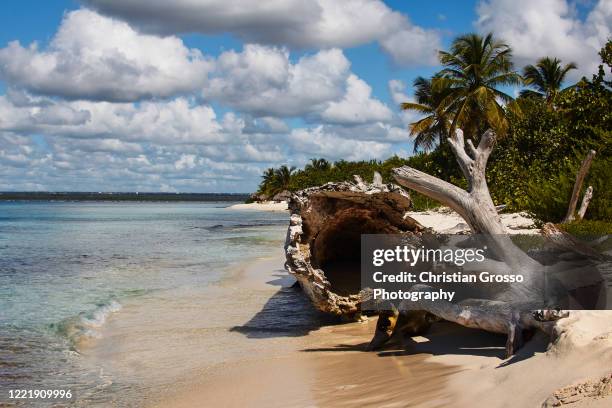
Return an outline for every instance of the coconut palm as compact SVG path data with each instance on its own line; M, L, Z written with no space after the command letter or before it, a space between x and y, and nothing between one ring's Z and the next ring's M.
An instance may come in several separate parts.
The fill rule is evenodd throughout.
M262 180L259 186L259 192L266 194L270 194L274 187L276 175L274 168L268 168L263 172L262 176Z
M318 159L314 158L312 158L309 164L306 165L304 170L307 171L311 171L328 170L331 166L331 164L326 159L322 158Z
M523 76L526 80L526 84L533 89L527 89L520 92L521 97L531 97L544 98L548 103L552 103L554 96L558 94L562 89L562 85L569 71L577 68L576 64L572 62L562 66L560 60L556 58L544 57L537 62L536 65L528 65L523 68Z
M448 131L453 132L455 128L461 127L468 136L475 137L483 127L491 127L500 135L504 135L508 127L506 112L500 101L508 107L516 108L510 95L497 88L503 86L523 84L521 76L513 70L511 59L511 47L497 40L490 33L484 37L477 34L469 34L458 37L453 42L449 52L439 51L439 58L444 68L439 74L440 79L434 78L432 82L433 90L449 86L448 94L438 108L441 116L454 116Z
M275 175L275 169L273 168L268 168L263 172L262 179L262 184L264 184L268 185L272 183Z
M414 80L413 85L415 89L415 102L405 102L400 105L402 110L413 110L425 116L409 125L410 134L414 139L414 153L420 149L427 151L433 150L437 143L442 140L447 135L450 124L449 117L437 109L448 94L449 87L444 85L444 80L440 78L440 82L434 91L431 80L419 76Z
M288 187L290 182L291 176L295 170L295 167L289 167L284 165L275 170L274 182L275 192L286 190Z

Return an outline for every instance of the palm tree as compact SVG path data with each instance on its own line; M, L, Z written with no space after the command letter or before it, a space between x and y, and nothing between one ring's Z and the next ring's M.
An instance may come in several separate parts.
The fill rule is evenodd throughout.
M467 135L473 138L485 126L493 128L500 136L506 133L508 126L508 122L504 108L498 101L504 102L509 108L516 108L511 96L498 89L499 86L522 84L522 78L518 73L514 72L511 60L511 50L509 46L493 38L492 32L483 37L477 34L468 34L456 38L451 45L450 52L440 51L439 58L444 67L439 74L440 78L432 78L432 85L434 90L449 86L448 94L438 107L440 117L452 115L453 119L449 128L449 135L456 127L461 127Z
M263 172L262 179L262 184L271 184L274 178L275 174L275 169L273 168L268 168Z
M561 90L562 85L569 71L577 68L576 64L572 62L562 66L560 60L556 58L544 57L537 62L536 65L528 65L523 68L523 76L526 80L526 84L533 89L527 89L520 92L521 97L531 97L544 98L550 104L554 98Z
M283 165L274 171L274 184L275 192L286 190L288 187L290 182L291 176L295 170L295 167L290 167Z
M273 186L275 183L275 177L276 177L274 168L268 168L263 172L262 177L262 181L259 186L259 190L260 192L265 194L269 194L273 188Z
M435 91L432 86L432 80L424 78L419 76L414 80L413 85L415 89L415 102L405 102L400 105L402 110L412 110L421 113L424 117L409 125L410 134L414 139L414 151L415 153L420 149L427 151L433 150L437 142L441 141L448 133L449 127L451 122L446 114L437 110L441 103L448 94L449 89L447 80L446 85L442 78Z
M312 158L309 164L306 165L304 169L306 171L315 171L328 170L331 166L331 164L326 159L322 158L318 159L316 158Z

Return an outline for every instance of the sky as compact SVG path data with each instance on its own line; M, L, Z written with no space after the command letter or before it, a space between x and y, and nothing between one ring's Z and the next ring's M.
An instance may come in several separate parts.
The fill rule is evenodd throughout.
M384 159L392 155L409 156L414 150L406 127L418 117L398 109L400 102L412 100L412 81L418 76L430 76L439 69L436 51L447 48L455 36L470 32L493 33L512 47L516 70L547 55L578 64L569 81L595 73L599 60L597 53L612 33L612 0L440 0L433 2L410 0L135 0L72 0L45 2L26 0L3 0L0 16L0 191L91 191L254 192L264 169L284 164L301 167L312 158L356 160Z

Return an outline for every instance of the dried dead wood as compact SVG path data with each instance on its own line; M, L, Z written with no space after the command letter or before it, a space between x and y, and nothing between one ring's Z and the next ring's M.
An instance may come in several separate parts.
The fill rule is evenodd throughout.
M565 223L573 221L575 218L575 214L577 205L584 180L590 168L594 158L596 154L596 150L590 150L589 152L583 161L578 171L570 200L567 213L565 217L562 222ZM586 213L586 206L584 211ZM592 195L592 188L591 193ZM588 201L587 204L588 207Z

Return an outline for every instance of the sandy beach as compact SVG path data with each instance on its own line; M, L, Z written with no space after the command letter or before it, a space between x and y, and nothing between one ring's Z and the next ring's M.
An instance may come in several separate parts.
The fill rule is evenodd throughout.
M445 207L426 211L410 211L406 215L413 218L423 225L431 228L438 232L447 233L456 233L459 231L468 231L469 228L463 219L455 212ZM503 224L510 234L538 234L539 230L535 225L533 220L527 213L506 213L500 215ZM234 204L228 207L229 210L273 211L273 212L288 210L287 202L266 202Z
M288 205L286 201L274 202L273 200L268 202L264 202L235 204L228 207L228 209L233 210L243 210L266 211L288 211Z
M406 346L395 343L378 352L364 352L374 330L376 318L360 323L327 325L315 319L309 328L284 333L275 338L266 336L260 338L254 333L246 331L251 350L258 349L256 354L246 351L194 374L174 391L151 403L152 407L239 406L262 407L346 407L353 406L376 407L471 407L475 406L502 407L539 407L560 388L591 381L595 384L612 370L612 312L574 312L560 326L564 332L556 343L547 349L547 338L538 335L508 361L503 358L505 337L465 328L449 323L437 323L426 336L412 338ZM298 290L288 288L294 282L282 269L283 260L280 256L252 263L241 271L238 285L268 291L272 299L281 291L294 291L292 296L301 296ZM598 387L577 386L565 392L566 402L573 401L572 407L605 407L612 403L610 381ZM269 306L269 302L245 302L245 308L260 308L254 318ZM582 395L576 390L595 389ZM285 316L289 326L291 316Z
M406 215L411 217L423 225L441 233L453 233L469 231L469 227L461 217L455 212L446 207L440 207L440 208L427 211L409 211ZM541 231L535 225L533 220L527 213L504 213L500 215L502 223L509 234L537 234Z

